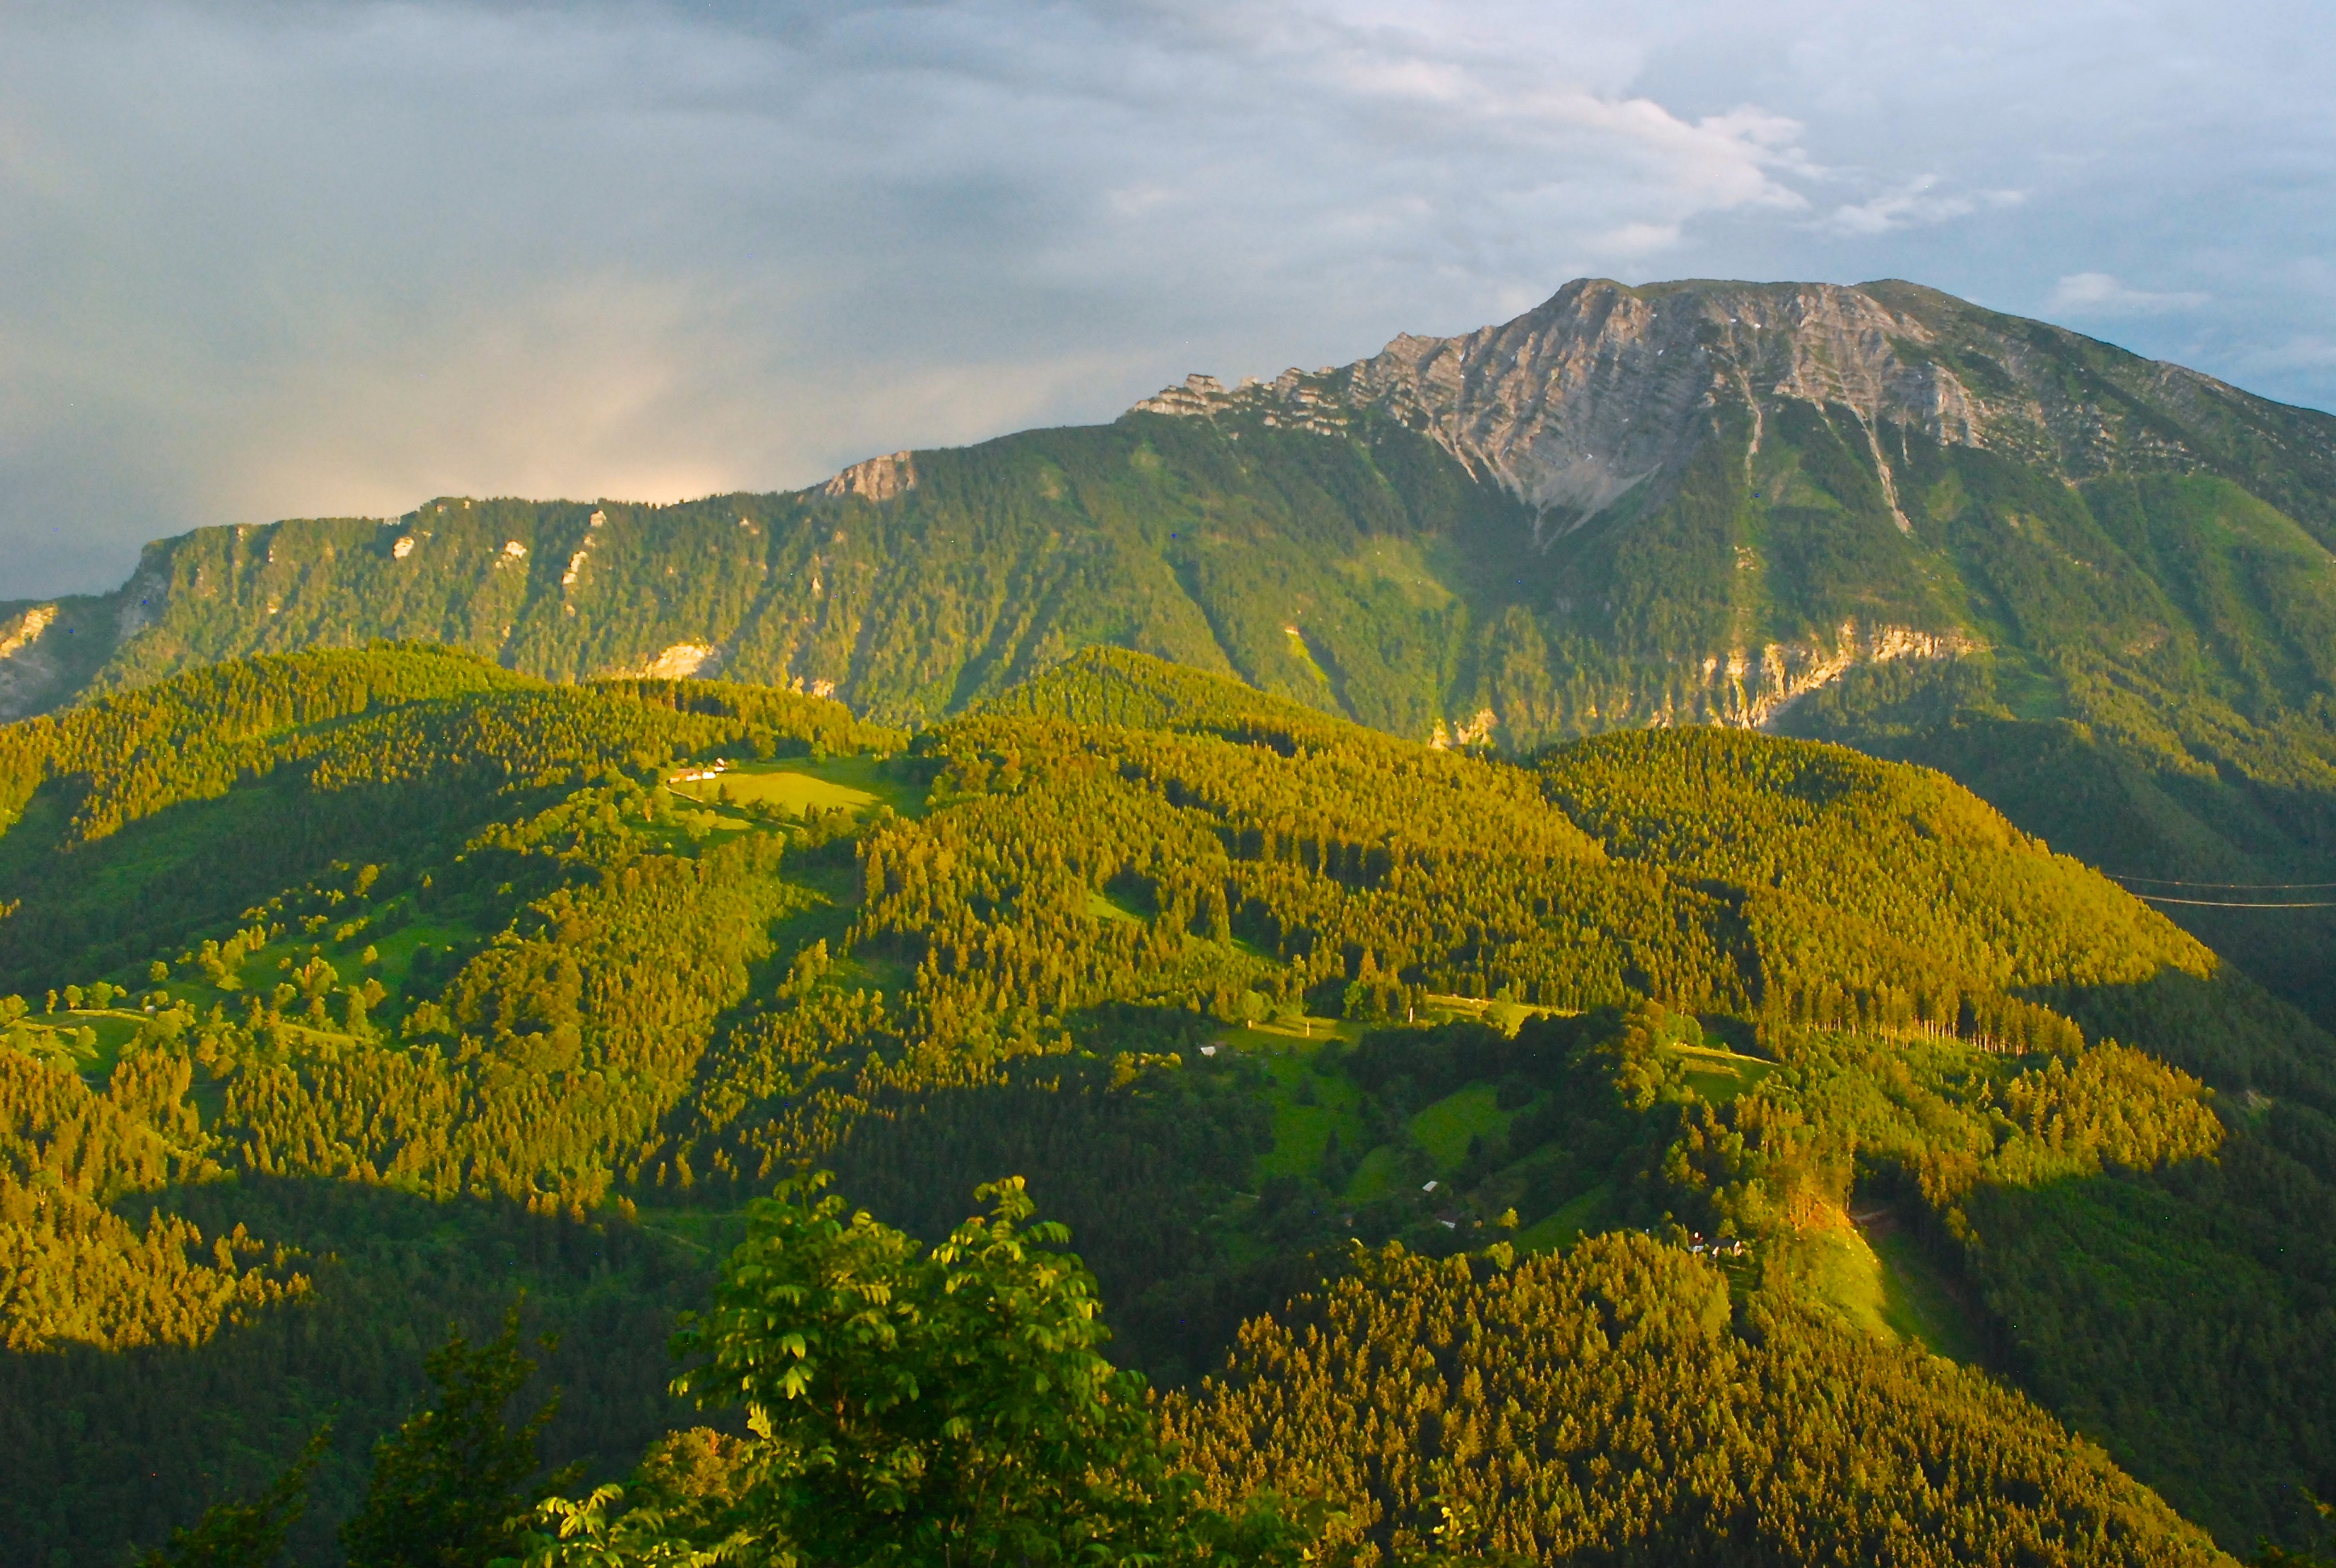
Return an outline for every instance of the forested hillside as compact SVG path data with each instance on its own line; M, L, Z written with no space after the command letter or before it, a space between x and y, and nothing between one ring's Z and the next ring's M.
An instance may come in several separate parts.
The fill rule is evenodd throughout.
M1402 336L1369 360L1231 389L1198 376L1103 426L1027 432L968 449L878 457L805 492L713 497L677 505L439 497L401 516L216 527L154 544L113 595L0 606L0 717L39 712L222 659L399 637L456 645L519 673L567 683L612 676L715 676L835 696L885 725L932 724L1097 645L1124 647L1221 674L1409 739L1491 743L1513 755L1605 730L1694 719L1782 729L1943 768L2031 833L2125 876L2225 957L2336 1027L2336 418L2275 404L2058 328L1990 313L1917 286L1581 283L1513 321L1449 340Z
M294 1553L325 1563L450 1320L482 1337L511 1303L560 1339L536 1376L566 1389L541 1456L622 1477L659 1434L701 1420L666 1391L665 1339L777 1181L815 1166L908 1236L944 1240L978 1184L1017 1174L1091 1265L1114 1359L1175 1390L1155 1424L1229 1520L1272 1477L1298 1528L1360 1563L1433 1549L1666 1559L1729 1540L1752 1560L1929 1559L2195 1561L2209 1549L2165 1504L2242 1552L2263 1534L2308 1546L2336 1484L2336 1043L2107 879L2033 841L1944 776L1828 746L1708 728L1600 737L1517 761L1421 746L1222 678L1119 651L1091 652L913 738L770 687L638 679L551 686L453 650L386 645L220 665L0 732L0 1329L10 1563L109 1563L269 1478L329 1418ZM1815 1388L1839 1420L1793 1422Z

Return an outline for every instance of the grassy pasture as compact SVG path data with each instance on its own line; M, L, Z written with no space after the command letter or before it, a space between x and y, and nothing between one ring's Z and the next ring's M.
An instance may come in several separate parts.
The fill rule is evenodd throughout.
M1144 917L1102 892L1091 890L1088 893L1085 912L1091 918L1101 921L1144 924Z
M1272 1146L1258 1162L1257 1174L1262 1177L1308 1174L1319 1169L1333 1131L1349 1151L1361 1138L1358 1088L1343 1075L1315 1075L1309 1056L1294 1052L1277 1052L1262 1058L1272 1079ZM1300 1103L1301 1086L1311 1103Z
M1579 1194L1518 1233L1514 1241L1521 1251L1531 1252L1553 1251L1567 1246L1583 1235L1602 1228L1610 1191L1602 1183Z
M748 767L730 769L715 778L686 781L676 776L668 785L677 796L705 804L769 804L798 815L812 810L845 809L855 813L877 803L872 793L797 771L779 771Z
M1774 1065L1759 1058L1738 1055L1716 1047L1679 1045L1670 1048L1679 1057L1689 1085L1706 1100L1715 1105L1725 1105L1757 1086L1772 1068Z
M424 947L462 950L476 940L476 933L454 924L415 923L376 937L361 931L349 945L360 955L366 945L376 949L376 963L368 969L348 959L336 964L345 975L355 977L360 985L363 974L374 974L395 992L403 990L417 953Z
M1344 1197L1347 1202L1358 1205L1370 1203L1405 1189L1409 1185L1400 1153L1394 1145L1383 1144L1371 1150L1357 1166L1348 1183Z
M926 794L899 763L863 755L813 760L799 759L735 764L713 779L681 782L677 774L698 770L694 765L676 770L666 784L675 795L702 805L763 803L799 815L810 811L845 810L856 814L881 803L907 817L923 814Z
M1934 1354L1970 1363L1981 1359L1981 1337L1936 1263L1885 1214L1865 1217L1862 1222L1808 1227L1782 1241L1770 1261L1796 1288L1878 1339L1917 1343Z
M1934 1353L1968 1363L1976 1363L1981 1356L1981 1336L1937 1264L1913 1237L1892 1231L1874 1233L1868 1238L1882 1264L1883 1320L1902 1338L1921 1343Z
M1219 1043L1244 1048L1286 1049L1293 1042L1302 1050L1333 1040L1348 1047L1358 1043L1371 1026L1352 1021L1311 1016L1288 1019L1260 1018L1233 1028L1219 1038Z
M71 1064L74 1070L101 1086L108 1079L124 1047L135 1037L146 1017L142 1009L124 1008L60 1008L54 1013L28 1013L21 1021L30 1037L34 1054ZM94 1036L94 1047L85 1047L78 1042L78 1032L85 1027Z
M1883 1264L1866 1237L1842 1216L1837 1225L1807 1227L1780 1238L1767 1254L1770 1277L1785 1280L1796 1293L1833 1311L1876 1339L1897 1339L1900 1331L1888 1320Z
M1426 995L1421 1021L1444 1022L1465 1019L1483 1022L1513 1037L1524 1021L1536 1016L1573 1016L1568 1009L1511 1001L1431 992Z
M1500 1147L1514 1113L1498 1108L1494 1085L1479 1081L1466 1086L1415 1114L1408 1126L1414 1140L1431 1155L1440 1172L1455 1171L1465 1160L1472 1139L1481 1135L1489 1146Z

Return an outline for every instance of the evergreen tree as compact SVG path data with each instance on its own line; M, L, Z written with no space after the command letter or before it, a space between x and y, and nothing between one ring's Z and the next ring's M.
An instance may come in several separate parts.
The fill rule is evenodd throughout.
M511 1308L497 1338L475 1349L457 1331L428 1359L427 1372L439 1389L437 1403L409 1419L379 1446L365 1504L340 1533L351 1568L476 1568L513 1553L519 1541L510 1524L546 1494L574 1480L571 1469L536 1485L538 1437L557 1410L557 1395L515 1427L508 1423L505 1412L533 1374L535 1362L521 1352L518 1307Z

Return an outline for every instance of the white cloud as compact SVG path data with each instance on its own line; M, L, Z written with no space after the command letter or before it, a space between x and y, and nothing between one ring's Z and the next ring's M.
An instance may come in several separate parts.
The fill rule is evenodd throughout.
M2295 371L2336 372L2336 336L2312 334L2264 346L2246 355L2245 367L2257 375Z
M2212 295L2198 291L2149 292L2127 287L2115 276L2103 272L2083 272L2061 277L2045 306L2046 312L2067 316L2108 317L2146 316L2195 309L2211 303Z
M1591 237L1585 244L1592 253L1620 258L1635 258L1651 256L1678 246L1682 237L1680 225L1675 224L1630 223L1603 234Z
M1925 173L1860 202L1838 205L1825 217L1822 226L1844 235L1874 236L1903 229L1942 223L1989 209L2016 206L2024 199L2024 193L2014 190L1942 191L1939 176Z

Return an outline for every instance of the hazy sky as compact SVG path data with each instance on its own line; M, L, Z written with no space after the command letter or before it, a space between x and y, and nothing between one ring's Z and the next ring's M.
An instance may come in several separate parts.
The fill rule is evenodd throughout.
M2336 408L2336 33L2325 4L1825 0L1778 5L1079 0L899 4L151 4L0 0L0 599L117 583L143 541L204 523L402 511L433 493L656 498L801 485L871 453L969 441L1033 424L1101 420L1187 370L1265 375L1367 355L1400 330L1450 333L1516 314L1575 276L1923 280L2002 309L2041 316L2289 401Z

